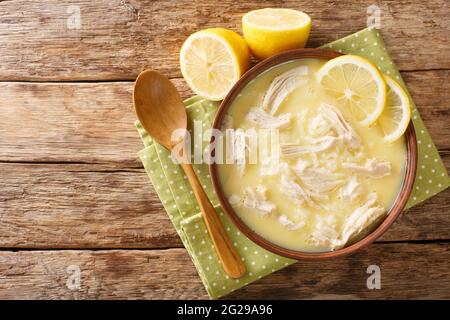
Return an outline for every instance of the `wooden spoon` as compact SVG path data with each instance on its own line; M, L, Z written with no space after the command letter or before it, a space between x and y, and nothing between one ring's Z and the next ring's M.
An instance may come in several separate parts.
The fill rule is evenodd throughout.
M170 151L176 146L180 144L180 140L172 140L172 133L178 129L187 129L187 116L184 104L179 93L169 79L155 71L151 70L145 70L138 77L135 83L133 97L136 114L140 122L147 132L160 144ZM203 189L189 161L184 158L185 151L182 155L176 155L190 183L201 209L206 225L224 269L227 274L233 278L240 278L245 272L245 268L238 254L235 250L216 212Z

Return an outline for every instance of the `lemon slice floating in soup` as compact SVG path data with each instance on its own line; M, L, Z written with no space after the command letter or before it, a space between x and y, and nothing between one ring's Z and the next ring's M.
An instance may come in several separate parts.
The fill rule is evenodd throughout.
M317 78L327 94L334 98L344 106L348 108L358 122L362 125L369 126L376 122L379 117L382 113L386 102L386 85L383 76L371 62L358 56L352 55L345 55L328 61L318 72Z
M407 129L410 119L411 112L410 101L407 94L399 84L388 76L384 76L387 84L387 93L386 104L384 110L380 116L378 122L384 134L384 139L388 142L393 142L402 136Z

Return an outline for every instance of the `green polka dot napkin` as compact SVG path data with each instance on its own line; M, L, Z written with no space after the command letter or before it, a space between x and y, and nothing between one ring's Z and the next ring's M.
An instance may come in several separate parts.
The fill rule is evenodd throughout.
M207 165L194 165L194 169L198 176L202 185L220 217L233 243L243 260L246 266L247 273L241 279L231 279L223 271L211 240L208 234L195 198L186 177L179 166L173 163L169 152L153 140L137 121L136 126L144 144L145 148L139 152L139 156L152 183L192 260L211 298L218 298L295 262L294 260L284 258L271 253L256 245L242 234L238 230L223 213L214 194ZM415 106L414 105L412 114L419 145L419 155L418 170L413 192L407 206L410 207L445 189L450 185L450 181L447 172ZM329 44L324 47L343 52L361 55L371 60L378 65L381 71L389 75L404 85L399 74L387 52L382 39L378 31L374 29L366 29ZM211 127L219 103L206 100L197 96L185 101L189 121L187 129L192 130L195 121L199 121L204 131ZM201 142L205 147L207 142Z

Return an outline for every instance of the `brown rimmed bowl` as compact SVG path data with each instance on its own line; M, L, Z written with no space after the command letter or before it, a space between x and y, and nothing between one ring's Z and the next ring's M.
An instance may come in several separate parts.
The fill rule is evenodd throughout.
M405 174L400 191L388 214L380 224L364 237L346 247L334 251L324 252L304 252L288 249L275 244L269 241L254 231L241 220L227 200L218 177L217 164L214 163L210 164L210 172L214 188L223 209L240 231L258 245L278 255L299 260L322 260L340 257L351 254L366 247L386 232L401 213L404 208L411 193L416 173L417 157L418 157L416 135L411 121L405 133L407 152L407 156ZM220 129L224 116L236 97L245 86L252 80L260 74L274 66L289 61L310 58L323 59L328 60L340 56L340 53L328 50L316 49L300 49L285 52L260 62L244 74L242 78L235 84L221 104L214 121L213 128Z

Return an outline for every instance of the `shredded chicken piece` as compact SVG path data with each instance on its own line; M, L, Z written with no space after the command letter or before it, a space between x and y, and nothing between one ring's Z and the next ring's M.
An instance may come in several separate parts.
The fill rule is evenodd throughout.
M260 166L259 171L261 176L272 176L278 173L283 164L280 162L279 149L279 131L276 129L269 129L269 130L261 132L258 138L258 160L256 160L260 162Z
M230 147L232 148L231 153L232 151L232 159L236 164L239 175L243 176L246 166L246 154L248 147L246 143L246 134L242 129L238 129L231 132L231 143Z
M231 206L236 207L240 207L238 206L242 205L242 200L240 196L235 194L232 194L228 199L229 202Z
M355 149L361 146L361 140L356 132L345 119L339 109L329 104L321 104L319 110L324 117L325 117L341 139L349 144L350 148Z
M296 163L294 167L294 171L297 173L298 172L303 172L303 171L311 166L309 161L305 160L306 159L299 158Z
M376 204L377 200L377 196L376 193L370 193L368 197L367 201L360 207L355 210L346 220L342 228L342 230L339 234L334 227L330 225L330 223L322 219L317 223L316 228L312 233L309 240L315 245L328 247L333 250L341 248L350 240L372 225L376 221L386 212L384 208Z
M342 247L344 245L339 237L339 234L335 228L322 218L321 217L317 224L315 230L310 234L309 241L316 246L325 247L333 249Z
M341 234L341 238L344 245L353 237L361 233L365 229L371 225L386 212L382 206L376 205L377 199L376 193L370 193L365 204L355 210L346 220L343 226Z
M247 120L254 123L258 125L262 128L266 128L268 129L273 128L273 129L277 128L282 129L289 127L291 120L291 113L286 113L281 115L277 117L271 115L267 113L263 110L255 107L250 109L246 116Z
M317 167L319 168L312 168L304 167L304 164L302 162L298 162L294 168L295 173L308 188L318 193L326 193L331 191L344 183L344 180L342 179L342 175L336 174L325 168Z
M319 114L312 118L309 124L309 134L312 136L323 136L328 134L332 128L329 122L324 117L320 112Z
M310 156L311 156L311 160L314 166L320 166L320 162L316 153L311 153Z
M299 135L302 136L306 136L307 134L306 130L305 129L305 120L306 116L308 113L308 109L304 109L299 112L295 114L296 121L297 127L296 129Z
M297 223L296 223L291 220L285 215L283 214L284 215L280 215L278 219L278 222L288 230L293 231L302 228L305 224L304 220Z
M349 162L342 163L342 167L352 170L358 173L366 175L373 178L381 178L391 174L391 166L390 162L386 161L380 161L375 158L370 158L372 159L367 159L364 165L360 165L355 163L347 163Z
M294 143L285 144L281 145L281 156L286 157L296 157L303 154L308 153L315 153L323 151L335 146L339 139L335 137L331 136L323 136L325 137L320 137L316 139L311 139L311 145L305 145Z
M287 165L287 163L281 162L280 163L279 158L276 154L271 156L267 157L260 160L261 161L260 174L262 176L273 176L277 174L283 170Z
M289 179L286 175L283 174L281 178L280 188L282 192L286 194L292 201L298 205L302 205L305 201L305 200L309 198L308 194L304 191L302 187L293 181Z
M274 79L268 89L263 99L262 105L262 109L268 112L272 115L276 114L281 104L298 86L302 85L307 84L308 66L300 66L283 73L275 78Z
M352 176L349 180L346 185L341 188L340 193L342 199L346 201L352 201L356 199L361 195L363 191L363 187L361 183L359 183L356 176Z
M255 190L251 187L247 187L244 191L244 198L243 203L244 207L258 211L262 215L266 215L272 212L276 209L276 205L272 202L267 200L266 193L267 189L262 185L258 185Z
M327 200L328 196L320 194L310 190L305 189L287 176L286 174L282 174L281 179L280 187L282 192L295 203L298 205L301 205L306 202L307 205L320 209L322 208L317 204L316 201L320 201Z
M272 176L277 174L279 170L279 166L273 161L277 159L272 157L271 157L268 157L261 159L260 175L263 176Z
M226 114L223 119L221 128L223 132L224 131L227 130L235 128L234 127L234 122L233 117L228 114Z

